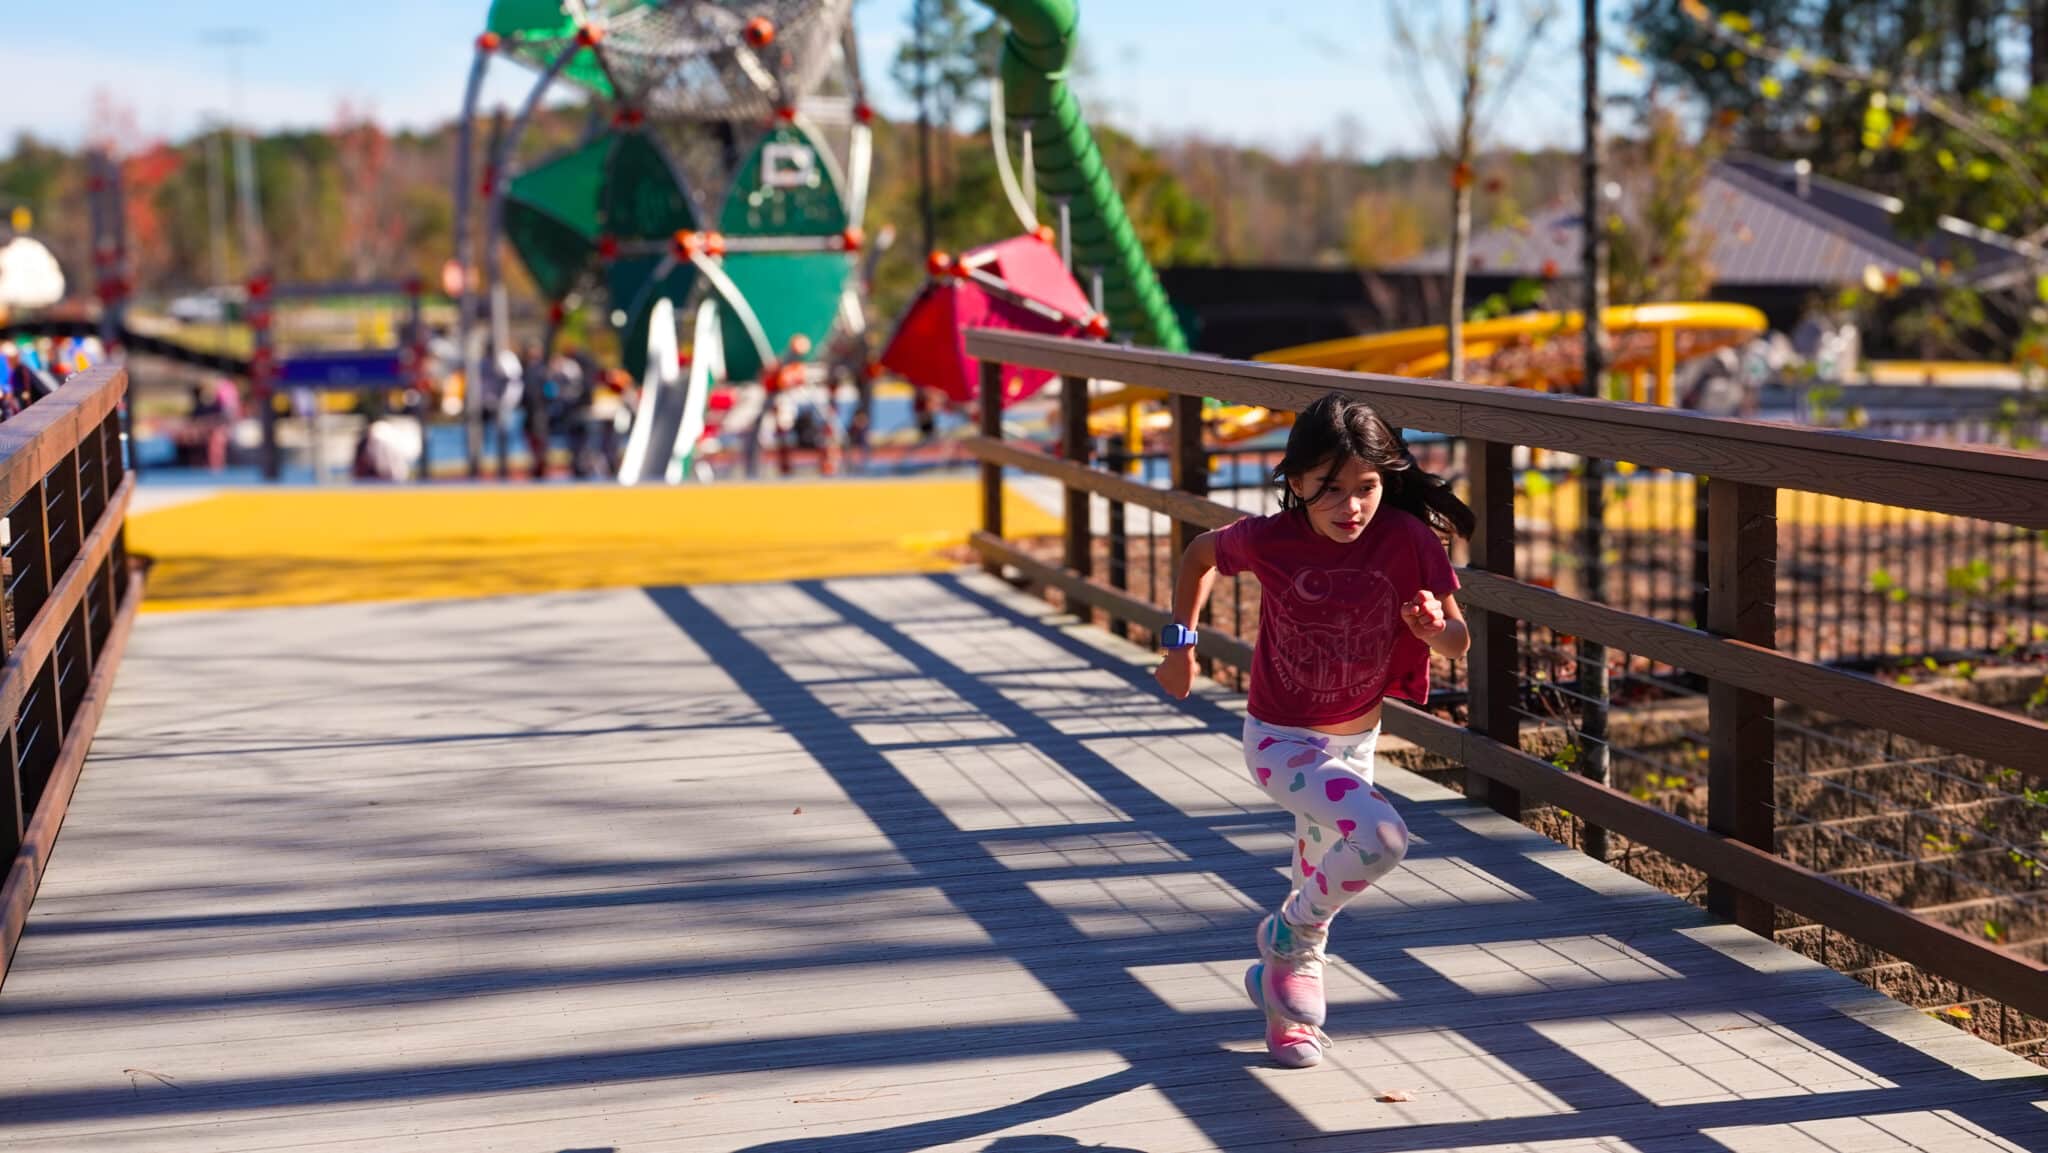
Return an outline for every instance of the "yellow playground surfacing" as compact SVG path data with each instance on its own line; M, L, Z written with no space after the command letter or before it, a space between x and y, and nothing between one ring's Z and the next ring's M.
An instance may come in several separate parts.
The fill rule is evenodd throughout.
M492 596L615 587L807 579L894 572L943 571L957 566L946 554L979 519L979 489L973 479L712 485L669 488L555 486L230 490L130 516L128 548L153 560L145 612ZM1005 525L1017 536L1056 534L1060 520L1014 493L1005 497Z

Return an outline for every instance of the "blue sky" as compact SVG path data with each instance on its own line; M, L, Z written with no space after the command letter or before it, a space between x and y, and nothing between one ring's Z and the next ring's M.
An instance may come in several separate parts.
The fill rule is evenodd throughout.
M86 131L94 90L103 89L134 110L144 134L180 137L229 104L226 49L205 39L211 29L247 28L261 41L241 51L243 120L265 127L330 125L342 100L372 108L383 122L423 127L457 112L473 37L482 25L487 2L436 0L91 0L15 5L0 33L0 149L23 129L71 143ZM1090 113L1149 137L1192 130L1238 142L1260 141L1288 152L1315 142L1334 149L1346 135L1364 156L1430 150L1429 130L1392 44L1389 0L1296 0L1284 6L1234 0L1083 0L1081 34L1094 74L1083 94ZM1496 143L1568 144L1577 134L1577 5L1569 3L1496 123ZM886 77L886 64L904 35L910 0L857 0L856 17L867 76L886 111L905 107ZM529 74L501 65L491 92L515 103ZM1511 39L1527 38L1519 17ZM1433 0L1401 0L1426 9Z

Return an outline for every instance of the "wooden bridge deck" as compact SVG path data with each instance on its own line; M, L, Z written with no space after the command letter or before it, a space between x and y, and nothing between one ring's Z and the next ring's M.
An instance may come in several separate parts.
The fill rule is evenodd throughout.
M1241 776L1231 696L1171 704L1149 691L1143 655L981 578L944 575L160 616L141 621L0 1004L0 1148L26 1150L578 1150L812 1153L1465 1149L1613 1153L2048 1149L2048 1085L2038 1069L1390 769L1418 842L1408 865L1337 926L1331 1061L1305 1073L1269 1068L1238 984L1258 911L1282 895L1289 833Z

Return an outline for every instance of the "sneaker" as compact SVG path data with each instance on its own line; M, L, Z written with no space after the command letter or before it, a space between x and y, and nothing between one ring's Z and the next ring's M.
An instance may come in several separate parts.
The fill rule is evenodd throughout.
M1330 1041L1320 1028L1281 1017L1264 995L1266 962L1255 962L1245 973L1245 988L1253 1003L1261 1009L1266 1019L1265 1041L1269 1054L1278 1065L1290 1068L1305 1068L1319 1064Z
M1306 927L1292 924L1277 914L1271 914L1260 925L1257 936L1258 949L1264 963L1264 999L1281 1017L1312 1026L1321 1026L1327 1017L1323 982L1324 955L1323 946L1327 939L1327 929L1321 926Z

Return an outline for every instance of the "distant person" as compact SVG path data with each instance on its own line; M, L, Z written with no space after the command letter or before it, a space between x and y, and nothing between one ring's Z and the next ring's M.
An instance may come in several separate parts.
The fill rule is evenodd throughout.
M857 405L849 420L847 437L849 465L854 470L865 471L871 462L871 417L867 405Z
M510 480L510 428L518 410L523 389L523 367L517 354L510 347L499 351L492 361L482 366L483 388L480 397L486 438L495 437L499 480Z
M786 478L793 473L790 439L795 418L796 391L803 386L806 375L804 360L811 350L811 342L805 334L798 333L791 338L781 361L764 365L762 382L765 394L754 437L755 444L769 444L774 447L780 473ZM756 473L755 461L750 457L748 470L750 477Z
M622 435L630 429L631 416L630 405L632 384L629 376L621 368L603 371L591 394L589 426L592 437L596 471L605 476L616 476L620 465Z
M551 427L561 428L566 437L571 475L577 478L588 477L590 470L584 451L590 439L589 419L590 389L581 360L566 350L556 357L551 370L555 390L551 410Z
M24 377L20 375L16 345L0 341L0 420L18 414L24 404L22 390L25 386Z
M218 376L212 382L209 408L210 424L207 430L206 457L208 469L217 473L225 470L231 447L233 430L242 418L239 388L229 376Z
M935 390L913 386L913 413L920 444L929 444L936 438L938 395Z
M380 416L367 422L356 446L352 472L357 480L388 482L403 480L414 471L420 452L420 438L387 416Z
M534 480L544 480L549 472L550 436L549 408L552 402L551 364L538 345L529 344L524 349L522 383L520 397L524 420L524 433L531 461L531 474Z

